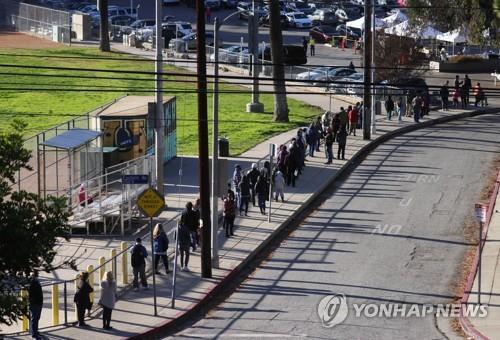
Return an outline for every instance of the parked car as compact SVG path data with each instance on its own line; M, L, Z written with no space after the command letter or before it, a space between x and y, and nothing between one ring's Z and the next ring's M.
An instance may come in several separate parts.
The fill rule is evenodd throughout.
M316 26L310 29L309 34L310 36L314 38L316 42L322 43L326 43L331 42L333 36L339 35L337 31L336 31L334 27L327 25L323 25L319 26Z
M329 25L333 25L338 23L337 17L336 16L334 12L329 9L326 9L322 8L324 9L319 9L315 10L312 14L308 16L311 20L313 25L325 24Z
M163 5L165 6L174 5L178 5L180 2L180 0L162 0Z
M349 68L335 68L328 71L327 74L324 74L317 78L315 83L313 84L316 86L326 86L328 89L329 85L328 82L331 82L336 80L337 79L345 77L350 75L354 73L356 73L356 71Z
M364 82L363 74L359 73L354 73L349 76L341 78L336 79L336 83L329 84L329 90L334 93L345 93L353 95L358 95L363 93L364 85L363 80Z
M219 49L219 61L221 62L232 63L238 63L240 58L241 53L242 54L248 54L248 48L244 46L238 45L234 45L223 49ZM211 62L215 61L215 56L212 52L212 54L210 54L209 59Z
M346 36L349 38L347 39L357 40L361 37L361 33L360 30L357 30L350 27L348 27L344 24L340 24L342 25L338 25L335 30L337 31L338 35L342 36Z
M306 2L296 1L289 3L289 7L295 12L300 12L306 15L312 14L315 10L316 8L315 4L310 4Z
M296 75L296 79L299 80L316 80L323 76L327 76L325 75L332 69L337 68L332 66L333 67L319 67L312 69L309 71L303 72Z
M252 10L252 4L247 2L238 2L237 9L240 13L238 15L239 19L244 20L248 20L248 18ZM257 15L258 14L259 18L267 15L269 13L261 7L257 7L256 10Z
M211 8L209 9L215 10L219 9L221 6L221 1L219 0L205 0L205 6Z
M283 45L283 63L286 65L303 65L307 63L307 57L306 52L302 46L294 45ZM271 61L271 51L269 46L266 46L264 50L264 61ZM258 55L262 57L262 46L259 46Z
M308 28L312 27L312 23L311 21L304 13L300 12L293 12L291 13L287 13L286 15L288 19L289 24L291 27L302 28Z
M170 40L168 47L172 49L175 49L175 45L180 41L185 47L186 45L188 50L196 50L197 48L197 33L191 33L187 35L186 35L181 38L178 38ZM206 44L208 45L212 45L214 44L213 37L213 33L207 31L206 34Z
M289 23L288 19L286 15L282 13L281 15L280 13L280 27L283 29L288 29L289 27ZM261 26L268 27L270 24L270 17L271 16L267 15L259 18L259 25Z
M111 25L122 26L128 26L136 20L134 17L127 15L117 15L113 16L110 16L109 18L109 22Z
M238 1L236 0L221 0L221 6L224 8L228 9L232 9L237 8Z
M152 27L156 25L156 20L154 19L142 19L134 21L132 24L130 24L131 29L135 30L148 27Z

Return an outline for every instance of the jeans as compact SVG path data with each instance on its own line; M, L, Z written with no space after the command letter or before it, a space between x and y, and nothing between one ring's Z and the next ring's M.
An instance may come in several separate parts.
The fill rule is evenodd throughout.
M336 158L341 159L345 159L345 149L346 145L339 144L338 147L338 157Z
M258 199L259 207L261 210L261 212L265 212L266 205L265 204L266 200L266 196L265 193L258 193Z
M80 326L85 324L84 320L85 316L85 312L87 308L88 307L81 304L77 303L77 313L78 323Z
M138 288L139 286L139 276L140 278L141 284L143 287L147 287L148 286L145 272L145 265L142 265L138 267L132 267L134 279L133 280L133 287Z
M309 144L309 147L308 145L309 150L308 154L310 157L314 157L314 152L316 148L316 142Z
M240 215L242 212L244 208L245 210L245 214L249 213L248 212L249 201L249 197L247 196L241 196L241 202L239 208Z
M224 216L223 225L225 230L225 234L226 236L233 235L234 222L235 218L234 216Z
M168 258L166 254L155 254L154 257L154 270L157 271L158 271L157 269L158 267L160 257L161 258L164 265L166 271L168 272Z
M403 115L403 111L402 108L398 108L397 111L398 117L398 121L401 122L402 120Z
M41 314L42 309L42 305L31 305L29 306L30 316L29 323L30 323L29 327L30 333L33 337L38 337L39 334L38 329L39 321Z
M333 146L331 145L326 145L326 149L327 153L328 163L331 163L333 159Z
M418 123L420 118L420 111L418 110L414 110L413 113L414 121Z
M112 309L107 307L103 305L103 315L102 313L103 319L103 327L105 328L110 327L110 323L111 319Z
M183 248L179 247L180 257L181 267L187 267L189 262L189 255L190 257L189 247Z
M196 231L192 231L190 232L191 240L191 246L193 249L193 251L196 251L196 247L198 243L198 232Z
M387 110L387 119L390 120L392 119L392 110Z

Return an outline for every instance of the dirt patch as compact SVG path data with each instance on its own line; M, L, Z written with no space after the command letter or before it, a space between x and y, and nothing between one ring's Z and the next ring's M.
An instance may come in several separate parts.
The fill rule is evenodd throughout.
M58 43L49 40L26 34L18 32L4 31L0 31L0 48L13 48L34 49L61 48L65 45Z

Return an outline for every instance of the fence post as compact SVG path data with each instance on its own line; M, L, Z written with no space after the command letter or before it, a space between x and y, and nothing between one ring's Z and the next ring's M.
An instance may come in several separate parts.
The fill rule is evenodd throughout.
M106 268L105 267L105 257L101 256L98 260L99 266L99 282L101 282L103 277L105 273Z
M52 298L52 326L55 326L59 324L59 293L58 284L56 283L54 284L53 284L51 288Z
M112 267L112 272L116 280L117 275L116 274L116 249L111 249L110 252L110 256Z
M21 324L22 330L23 332L28 331L29 325L29 317L28 313L22 315L22 326ZM28 297L28 292L26 289L22 289L21 292L21 296L22 300L26 301Z
M125 285L129 284L128 283L128 265L127 252L126 250L128 246L127 242L123 242L125 241L121 242L122 260L121 265L122 263L122 283Z
M88 265L87 267L87 271L89 274L89 284L93 289L94 283L94 271L93 273L94 268L93 265ZM93 303L94 299L94 292L90 293L89 295L91 303ZM89 312L90 314L90 311Z

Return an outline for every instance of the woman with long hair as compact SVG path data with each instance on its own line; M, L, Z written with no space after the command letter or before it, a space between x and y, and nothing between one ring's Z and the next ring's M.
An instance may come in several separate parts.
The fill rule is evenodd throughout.
M114 308L116 301L116 290L117 286L111 271L107 271L103 276L101 283L101 296L99 302L103 309L103 329L113 329L110 325L112 311Z
M85 314L85 309L90 309L91 305L90 295L93 291L93 289L90 285L88 281L89 277L89 273L85 271L80 273L78 282L77 286L77 290L74 297L74 302L76 303L77 309L78 324L81 328L87 326L84 320Z

